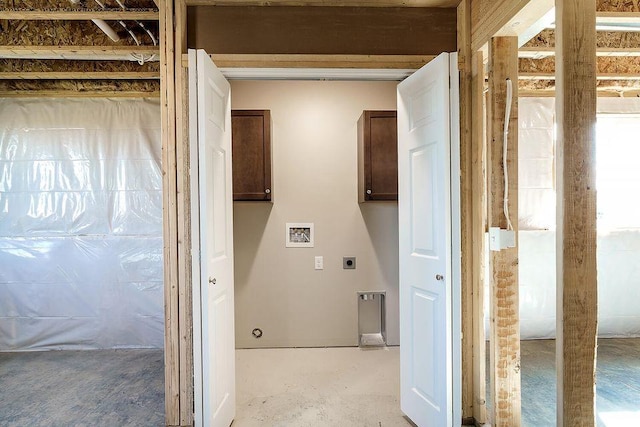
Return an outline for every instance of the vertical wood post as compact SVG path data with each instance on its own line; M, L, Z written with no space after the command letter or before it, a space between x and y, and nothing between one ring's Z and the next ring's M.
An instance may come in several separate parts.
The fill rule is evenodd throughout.
M471 103L471 62L470 33L471 29L470 16L470 0L462 0L457 9L458 67L460 74L460 178L461 234L461 271L462 341L461 345L462 393L462 423L467 424L473 424L473 389L474 385L473 368L473 328L475 320L473 316L473 289L472 277L473 263L472 252L474 237L472 233L472 198L471 183L472 173L471 116L472 112Z
M484 102L484 68L482 52L477 52L472 59L471 104L473 120L471 126L472 149L471 156L471 175L472 185L471 189L472 205L471 213L472 219L472 288L473 300L472 304L473 320L473 356L472 360L473 378L473 416L477 424L486 424L486 351L484 321L484 306L485 238L487 214L486 195L487 191L486 180L486 136L484 124L485 119Z
M493 37L489 47L489 73L490 119L491 138L488 145L489 201L489 226L507 228L507 223L503 209L505 187L504 182L503 157L503 131L506 101L506 80L510 78L513 83L513 98L509 126L507 163L509 187L508 203L511 221L516 232L516 247L490 252L491 286L491 355L493 398L493 424L498 427L512 427L521 425L520 337L519 324L518 253L517 243L518 205L518 146L517 142L518 130L518 37Z
M557 134L556 186L557 196L557 334L556 364L558 387L558 426L595 426L595 369L597 326L596 206L595 154L596 92L596 35L595 26L596 2L592 0L556 0L556 100Z
M191 236L190 166L188 128L188 86L187 69L182 66L182 54L187 53L187 37L186 33L187 19L187 9L185 0L175 0L175 41L174 62L175 66L176 148L178 252L178 295L179 341L180 361L179 365L180 375L180 426L193 425L193 401L194 397L193 370L193 334Z
M162 165L163 181L163 237L165 329L164 351L165 359L165 424L173 426L180 424L180 350L178 268L178 239L177 194L176 135L175 94L174 28L174 0L159 0L160 20L160 59L161 105Z

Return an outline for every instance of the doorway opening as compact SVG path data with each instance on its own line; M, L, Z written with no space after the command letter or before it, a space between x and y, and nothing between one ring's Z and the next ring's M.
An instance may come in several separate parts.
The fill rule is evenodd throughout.
M459 355L459 310L451 301L459 298L459 246L450 242L459 242L458 172L457 156L456 143L449 149L449 139L457 136L450 128L458 125L457 105L449 112L451 73L457 63L449 60L449 54L443 55L400 85L399 97L402 113L402 128L413 135L399 138L399 157L409 160L409 165L399 164L405 184L398 187L405 192L404 207L410 206L407 234L412 244L403 251L408 258L430 259L407 290L405 327L410 326L412 331L405 344L413 356L401 363L407 399L403 399L402 410L420 423L457 424L460 419L459 394L460 388L459 369L459 360L453 355ZM217 378L225 372L218 368L233 365L229 360L235 358L232 346L226 345L232 320L223 318L230 310L220 310L218 306L232 306L233 285L216 279L217 274L227 275L226 268L217 271L217 264L225 262L232 247L231 224L222 213L232 213L230 205L223 202L231 190L230 183L231 158L230 153L230 115L230 86L203 51L197 51L197 81L190 88L197 87L197 124L200 187L195 198L200 200L200 253L202 299L198 296L193 300L202 303L202 310L195 306L193 310L202 312L202 354L196 353L196 380L198 385L198 365L202 362L204 394L204 419L210 419L208 414L226 413L233 405L235 379ZM251 331L254 338L263 338L262 328L253 327ZM299 219L309 230L314 229L313 223ZM217 203L220 208L217 213L208 210ZM277 200L277 185L273 185L273 198ZM195 51L189 51L190 61L195 58ZM318 241L318 227L315 227L315 242ZM436 345L436 337L442 338L441 345ZM219 388L228 382L232 388ZM357 199L354 180L354 204ZM433 412L421 405L431 405ZM194 341L199 336L194 330ZM334 171L324 169L329 175ZM215 382L209 375L216 375ZM190 96L190 104L196 98ZM357 332L353 337L357 344ZM196 124L192 121L192 132ZM196 406L199 400L196 392Z

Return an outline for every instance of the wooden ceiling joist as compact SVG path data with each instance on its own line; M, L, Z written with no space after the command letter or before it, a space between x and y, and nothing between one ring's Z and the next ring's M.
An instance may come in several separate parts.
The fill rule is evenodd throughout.
M132 9L124 10L120 9L108 10L88 10L4 10L0 13L1 19L14 20L89 20L93 19L112 20L134 20L151 21L159 19L159 11L151 9Z
M640 24L640 12L597 12L596 17L596 25L611 24Z
M555 47L551 46L544 46L540 47L525 47L519 49L519 58L541 59L546 57L555 56ZM596 51L597 56L601 56L624 57L631 56L635 57L640 56L640 47L630 48L599 47Z
M32 80L74 80L78 79L95 80L151 80L160 78L159 72L88 72L66 71L51 71L45 72L38 71L34 72L0 72L0 80L11 80L15 79Z
M598 49L635 49L640 47L640 32L620 31L598 31L596 34L596 45ZM555 49L555 31L551 29L547 29L542 31L534 37L526 44L519 49L524 50L532 48L539 48L548 50Z
M0 57L4 58L25 59L85 59L104 60L133 59L134 57L149 58L155 54L157 61L159 57L159 47L155 46L29 46L25 45L17 46L0 46Z
M640 73L598 73L596 76L597 80L640 80ZM555 73L535 72L519 72L519 79L524 80L555 80Z

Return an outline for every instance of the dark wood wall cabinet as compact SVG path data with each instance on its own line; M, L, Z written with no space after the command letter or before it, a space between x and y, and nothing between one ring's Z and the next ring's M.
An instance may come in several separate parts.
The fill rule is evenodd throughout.
M232 110L231 114L232 124L233 197L233 201L271 201L273 192L271 169L271 119L269 110Z
M360 203L370 201L397 200L397 174L397 111L364 111L358 122L358 199Z

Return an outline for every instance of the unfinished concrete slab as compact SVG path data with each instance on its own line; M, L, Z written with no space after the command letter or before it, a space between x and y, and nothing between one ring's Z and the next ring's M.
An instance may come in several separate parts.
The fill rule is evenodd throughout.
M155 349L127 350L57 351L0 353L0 426L29 426L33 427L70 426L164 426L164 370L163 351Z

